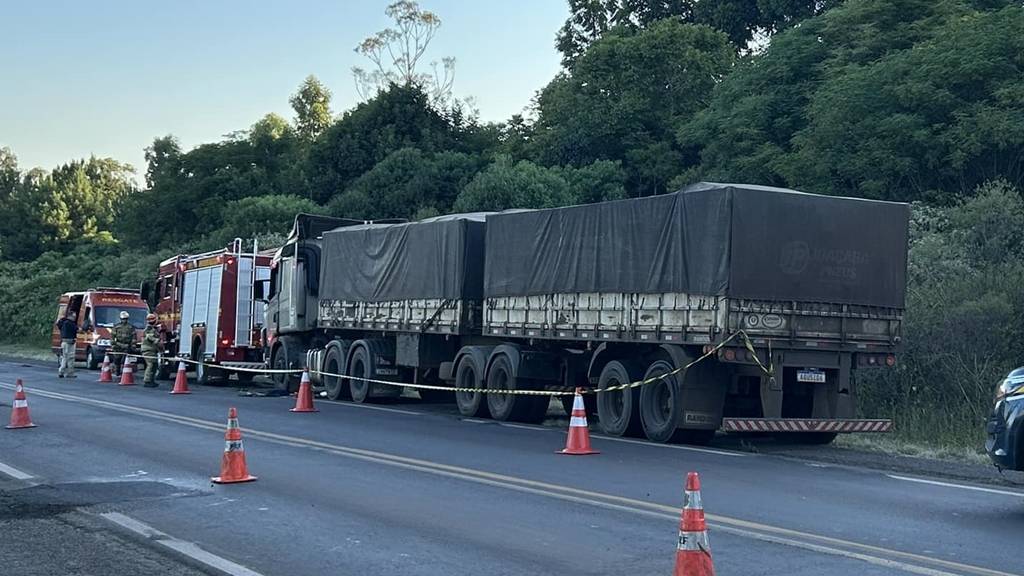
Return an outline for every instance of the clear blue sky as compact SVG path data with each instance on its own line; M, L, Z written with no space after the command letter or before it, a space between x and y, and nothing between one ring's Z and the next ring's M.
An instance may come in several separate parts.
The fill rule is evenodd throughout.
M332 91L336 114L358 103L350 67L369 64L352 50L361 39L390 24L383 12L388 0L291 1L237 0L193 1L104 0L82 1L13 0L0 3L0 146L12 147L23 169L39 166L49 169L62 162L94 154L132 163L140 176L144 173L143 149L156 137L174 133L186 148L216 140L228 132L246 128L269 111L293 117L287 100L307 74L316 74ZM444 22L428 53L428 59L454 56L457 60L455 94L474 97L483 121L502 120L526 108L535 92L551 79L560 66L553 39L569 12L563 0L422 0L419 5L438 14Z

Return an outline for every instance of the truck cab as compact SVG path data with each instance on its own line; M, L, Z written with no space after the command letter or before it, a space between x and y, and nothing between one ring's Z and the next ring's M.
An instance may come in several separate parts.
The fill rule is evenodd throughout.
M300 368L307 350L315 346L317 319L322 240L323 233L337 228L371 223L367 221L308 214L297 214L292 230L285 244L276 251L271 259L269 289L266 295L265 334L263 340L265 360L272 369ZM296 384L297 379L281 374L273 374L273 379L280 388ZM388 219L373 222L384 223L403 223L405 219Z
M84 361L89 369L97 369L111 345L110 329L119 321L119 313L126 310L129 314L129 321L136 330L136 340L140 341L149 309L145 301L140 298L137 290L118 288L99 287L81 291L64 293L59 299L55 322L72 312L76 313L79 332L76 341L76 350L75 361ZM55 355L60 355L60 336L59 331L54 324L51 337L51 348Z

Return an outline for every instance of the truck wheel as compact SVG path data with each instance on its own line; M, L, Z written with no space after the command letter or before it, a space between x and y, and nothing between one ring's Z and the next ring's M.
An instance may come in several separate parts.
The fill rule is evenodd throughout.
M85 360L87 369L92 370L96 370L99 366L101 360L96 358L94 352L93 348L91 346L87 348L86 355L86 360Z
M486 386L482 378L482 372L477 365L476 360L468 354L462 358L456 371L455 386L459 388L470 388L479 389ZM485 417L489 416L487 401L483 392L464 392L460 391L455 393L456 403L462 415L468 417Z
M537 420L535 416L538 411L535 397L524 395L496 393L492 392L487 394L486 400L489 411L493 418L500 421L530 421ZM506 355L500 354L492 363L487 375L487 389L492 391L499 390L515 390L519 388L517 380L514 374L511 362ZM544 400L549 400L545 395Z
M332 400L347 399L350 397L350 388L346 384L345 379L339 376L331 376L324 374L322 378L327 393L327 397ZM331 374L341 374L342 359L340 347L332 346L326 352L324 363L324 371Z
M156 379L161 380L169 380L171 372L171 364L166 361L159 361L157 368Z
M643 428L641 423L640 406L641 387L613 392L598 392L597 397L597 409L599 421L604 432L613 436L639 436ZM599 378L598 389L605 389L634 382L640 379L640 368L633 363L618 361L610 361L602 370Z
M365 347L359 346L353 353L346 374L355 378L348 378L351 397L354 402L359 403L364 403L368 399L371 388L371 383L357 378L371 378L369 355Z
M676 377L672 376L640 387L640 412L642 428L647 438L652 441L662 443L669 442L675 436L678 419L681 411L680 398ZM675 368L666 360L657 360L651 364L644 376L645 380L671 372Z
M271 363L272 370L287 370L292 367L290 359L292 353L289 349L286 342L282 339L279 345L277 345L272 354ZM271 374L271 378L275 388L280 391L292 392L298 390L299 379L294 374L280 372Z

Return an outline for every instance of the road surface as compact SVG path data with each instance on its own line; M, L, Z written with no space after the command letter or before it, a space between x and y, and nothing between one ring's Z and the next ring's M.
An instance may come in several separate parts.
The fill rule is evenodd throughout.
M8 546L19 539L14 520L50 521L53 514L76 514L152 551L125 557L124 564L159 561L168 574L190 574L199 565L214 573L279 576L337 574L470 575L672 574L684 477L688 471L700 472L716 568L720 575L1024 575L1020 538L1024 531L1024 491L801 461L723 449L657 445L594 435L597 456L573 457L554 454L565 442L564 430L462 418L418 404L358 405L318 401L319 413L291 414L292 398L240 397L234 387L200 387L190 396L170 396L166 381L158 390L95 383L96 372L80 371L78 380L57 380L52 367L0 360L0 417L7 418L16 377L24 379L35 429L0 431L0 492L8 511L0 516L0 536ZM259 481L221 487L208 480L218 472L228 407L237 406L250 469ZM48 573L106 573L88 566L96 545L71 537L42 544L33 540L40 566L54 564Z

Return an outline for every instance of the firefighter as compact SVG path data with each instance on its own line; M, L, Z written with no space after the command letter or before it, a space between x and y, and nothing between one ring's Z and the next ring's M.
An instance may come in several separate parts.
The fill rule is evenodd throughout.
M74 365L76 348L76 340L78 331L77 318L76 312L71 311L64 317L57 321L56 325L60 333L61 347L61 355L58 374L58 378L76 378Z
M160 330L157 323L158 318L156 314L151 313L146 316L146 328L145 328L140 348L146 365L143 384L144 387L157 387L158 385L155 380L155 376L158 363L157 357L160 340Z
M120 322L111 329L111 349L115 375L120 375L125 359L128 354L132 353L135 347L135 329L129 322L129 313L126 311L121 311L119 315Z

